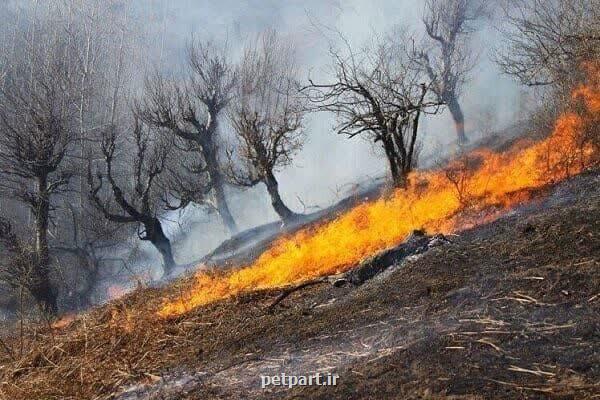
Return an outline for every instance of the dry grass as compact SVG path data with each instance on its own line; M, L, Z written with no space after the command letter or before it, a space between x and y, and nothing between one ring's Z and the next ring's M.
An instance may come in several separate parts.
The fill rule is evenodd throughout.
M269 307L281 292L276 290L253 293L203 307L178 318L163 321L155 314L164 296L174 296L190 282L185 280L163 289L139 289L124 298L83 315L62 329L28 326L24 356L16 356L17 339L6 338L0 346L0 399L110 399L132 384L154 385L180 373L201 371L206 378L189 393L166 398L233 398L241 394L229 384L249 370L256 374L270 366L289 365L289 354L303 354L297 368L320 366L333 368L342 376L338 388L308 388L272 393L248 392L262 398L320 398L324 399L375 398L542 398L551 394L568 398L592 398L600 393L600 336L600 299L598 291L600 284L600 204L585 197L573 205L557 207L525 217L514 216L467 232L452 240L455 244L434 248L420 258L409 262L384 280L370 282L357 289L315 285L292 293L273 307Z

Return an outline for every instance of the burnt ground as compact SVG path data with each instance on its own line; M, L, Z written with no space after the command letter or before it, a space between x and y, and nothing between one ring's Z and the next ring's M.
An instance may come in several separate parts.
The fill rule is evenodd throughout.
M296 291L272 308L281 290L255 292L197 309L187 315L161 321L154 313L164 296L172 296L189 283L185 280L163 289L140 289L123 299L86 314L63 330L27 330L24 356L17 356L18 337L5 341L15 360L4 354L0 362L0 399L210 399L214 398L319 399L546 399L600 399L600 175L596 173L578 177L548 190L540 200L488 224L448 237L452 241L406 260L359 286L334 287L327 281ZM260 389L260 376L282 373L303 375L319 371L339 374L338 386Z

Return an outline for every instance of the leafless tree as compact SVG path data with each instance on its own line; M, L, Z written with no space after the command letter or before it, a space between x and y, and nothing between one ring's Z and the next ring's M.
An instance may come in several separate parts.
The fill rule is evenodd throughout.
M104 160L103 168L97 168L95 177L91 159L88 166L88 182L90 186L90 197L95 205L107 219L115 223L138 224L138 236L141 240L150 242L159 252L163 259L165 274L169 274L175 265L170 241L164 231L160 218L163 211L187 206L190 197L199 198L199 193L190 194L193 188L187 186L183 195L171 188L172 180L178 181L177 188L184 185L182 180L176 179L176 172L170 168L169 163L175 163L176 158L171 158L176 150L172 139L147 127L135 117L129 135L123 134L115 127L106 130L101 143L101 150ZM197 190L206 192L206 187L202 186ZM176 205L172 205L173 198L180 202ZM126 139L131 139L132 143L128 143ZM103 188L106 180L107 187Z
M153 126L169 130L172 134L185 141L188 150L196 152L203 158L210 181L214 205L231 234L237 232L237 226L232 216L226 200L224 188L226 181L219 161L220 143L218 128L219 118L225 107L229 104L236 81L236 72L225 51L216 44L209 42L205 43L193 41L189 44L187 55L189 72L186 81L182 83L170 81L159 73L146 81L144 98L137 106L137 113L145 122ZM207 197L195 201L206 203Z
M33 271L35 253L16 233L10 220L4 216L0 216L0 249L2 252L3 258L0 264L0 281L14 289L21 288L30 288Z
M496 59L498 63L505 72L517 78L521 83L531 86L559 85L562 92L582 77L580 66L586 61L597 60L600 56L600 0L516 0L507 3L504 8L504 24L502 29L506 46L499 50Z
M64 265L62 273L69 272L68 281L64 283L68 290L65 298L69 300L68 307L78 310L87 308L93 304L93 295L98 283L106 276L109 269L105 266L117 263L125 266L126 260L114 256L113 251L128 240L134 233L128 229L123 229L122 225L106 219L102 213L85 201L83 206L76 202L69 202L70 199L65 199L65 203L57 212L57 217L62 223L55 226L54 240L51 247L51 251L57 260L57 264ZM68 266L74 266L73 271L69 270Z
M282 41L275 31L266 31L247 47L240 68L239 81L229 113L229 118L237 139L237 146L228 152L229 159L228 174L234 183L243 186L253 186L261 182L264 183L270 196L273 208L283 221L289 221L297 215L285 205L279 192L279 185L275 175L275 171L291 164L294 155L302 146L304 139L302 122L305 112L304 98L299 95L296 80L297 70L293 48Z
M381 39L356 54L347 44L347 54L343 55L338 51L331 50L335 77L332 83L319 84L310 80L310 85L303 88L314 110L331 112L335 114L339 122L336 128L337 132L351 137L366 136L375 143L381 143L389 165L394 185L400 187L405 186L407 174L415 167L419 122L424 113L436 113L439 108L439 101L431 96L431 84L421 70L415 68L411 65L410 54L414 49L409 47L413 40L405 33Z
M476 54L472 47L471 37L477 28L477 23L486 13L483 0L426 0L424 10L423 21L426 33L426 39L421 48L414 52L414 60L426 71L433 83L431 88L439 100L447 106L453 119L459 144L465 144L468 140L465 133L464 114L459 101L462 89L469 79L469 75L476 63Z
M474 200L472 192L472 179L474 171L480 166L481 160L475 156L467 154L455 160L451 161L448 166L443 167L445 175L454 188L456 193L457 199L462 207L467 207L471 206Z
M77 127L77 100L87 88L79 86L80 64L72 52L73 43L52 32L44 32L41 28L36 39L29 39L21 43L28 57L16 58L6 73L4 81L0 88L0 162L3 178L0 185L3 194L17 198L29 207L35 221L34 270L35 278L28 289L41 305L51 312L57 312L56 289L50 284L50 259L48 239L48 230L53 209L52 198L64 192L73 176L73 163L75 147L80 136Z

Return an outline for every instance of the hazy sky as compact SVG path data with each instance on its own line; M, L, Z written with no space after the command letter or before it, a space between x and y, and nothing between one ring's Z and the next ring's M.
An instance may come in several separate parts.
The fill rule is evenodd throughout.
M362 47L373 34L384 34L396 25L403 25L419 34L422 30L422 2L405 0L181 0L113 0L112 12L122 15L128 13L128 22L134 31L141 31L138 58L149 65L160 64L163 69L177 73L183 67L185 42L192 36L227 41L233 53L239 54L246 39L268 28L275 28L288 40L293 41L298 47L300 63L306 75L320 81L328 81L329 46L340 40L334 31L340 31L352 46ZM294 164L278 174L282 196L288 205L296 211L303 211L301 204L327 206L337 199L338 187L385 174L387 170L385 160L375 152L371 144L356 138L351 140L335 134L332 128L335 122L331 115L317 114L308 116L306 123L307 142L304 148L297 156ZM481 120L497 119L499 128L513 121L519 93L518 85L501 74L490 60L490 50L499 43L499 36L490 21L478 34L475 40L481 54L481 63L473 73L473 79L465 90L461 100L465 114L467 131L477 131ZM260 185L244 193L236 195L231 208L243 228L277 218L271 207L264 186ZM447 111L440 115L426 118L420 125L425 155L450 148L447 144L454 140L455 132ZM202 227L207 242L198 249L199 254L216 244L227 235L216 225ZM6 0L0 7L30 7L36 0ZM191 245L197 247L199 241L195 236ZM105 0L74 0L79 1L98 1L103 5ZM14 19L14 15L5 14L3 18ZM43 5L44 0L37 0L38 6Z
M150 36L157 33L161 40L163 65L168 66L181 55L184 42L192 34L202 37L226 38L234 51L241 48L244 39L267 28L275 28L295 42L299 49L301 61L314 78L328 79L323 67L328 63L328 40L335 40L336 35L321 26L339 30L353 45L362 46L373 33L382 33L399 23L417 31L421 29L422 2L403 0L308 0L304 1L288 0L231 0L211 1L177 0L135 0L136 12L146 15L145 25ZM332 188L361 177L384 174L386 166L383 160L375 155L370 144L357 139L351 140L335 135L331 128L335 122L330 116L320 114L309 117L306 128L309 140L304 149L297 157L295 165L279 174L283 197L293 208L298 206L297 195L310 204L326 204L332 200ZM481 47L481 65L474 71L473 80L465 91L462 101L466 117L467 129L472 128L481 110L487 107L496 115L500 123L510 121L518 92L516 84L502 75L489 60L488 49L498 41L498 35L488 23L480 33L476 44ZM426 153L455 138L449 114L445 111L442 115L430 118L423 124L423 134Z

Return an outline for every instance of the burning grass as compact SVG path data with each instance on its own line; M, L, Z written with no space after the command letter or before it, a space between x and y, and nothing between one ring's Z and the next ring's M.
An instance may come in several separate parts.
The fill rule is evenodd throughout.
M545 139L538 142L521 141L505 152L499 153L488 150L477 150L443 170L416 172L410 175L408 189L398 189L386 197L357 206L334 220L318 226L305 229L277 241L252 264L226 274L201 272L196 275L194 285L163 304L159 311L161 317L179 315L205 304L252 290L275 288L308 280L316 277L344 272L368 256L398 243L415 229L446 233L462 229L474 222L483 223L501 214L497 212L489 214L483 220L480 213L477 221L466 221L455 216L468 207L471 211L491 209L504 211L531 198L532 194L541 188L574 175L597 163L598 153L596 146L585 133L597 125L600 100L600 67L589 65L590 83L573 91L573 99L583 104L582 113L566 112L556 121L553 132ZM455 171L453 179L449 179L449 170ZM469 167L464 160L474 160Z
M453 244L432 249L419 259L402 267L387 279L358 289L314 286L292 294L273 311L268 308L280 291L271 290L248 293L198 308L180 316L167 319L158 318L155 312L166 294L178 291L177 285L159 289L140 289L88 314L81 315L61 329L27 325L23 356L18 355L18 338L9 339L0 350L0 399L22 400L49 399L55 400L114 399L132 385L147 385L148 390L178 374L201 372L205 378L194 386L193 393L153 398L190 399L252 397L235 391L252 390L258 372L267 373L265 365L279 359L283 365L294 364L285 358L289 351L300 351L307 361L334 363L338 354L355 354L354 348L343 347L350 342L365 354L364 344L388 339L367 360L357 359L350 372L343 370L338 393L310 388L308 393L289 392L292 398L365 398L419 398L419 393L480 394L486 398L521 398L535 389L587 399L598 393L600 350L597 333L600 302L598 264L600 207L597 174L562 183L560 192L576 193L581 190L593 192L577 194L578 204L539 210L538 215L509 217L454 236ZM527 373L540 370L556 376ZM395 342L415 336L419 341ZM231 383L242 376L250 381ZM257 398L269 397L269 393L259 392ZM432 336L438 327L443 329L438 336Z
M308 393L288 393L295 398L345 398L388 397L417 398L419 393L472 394L480 393L487 398L519 398L535 389L589 399L597 392L599 350L597 332L600 301L598 265L600 209L597 174L562 183L560 193L577 194L578 204L545 209L536 216L515 216L478 227L453 238L453 244L432 249L421 258L406 265L385 280L355 289L318 285L293 294L271 311L268 307L280 291L257 291L207 305L180 316L164 319L155 315L164 295L178 291L177 285L159 289L140 289L97 310L81 315L64 328L52 330L28 325L24 355L10 359L0 347L0 399L23 400L125 399L119 394L134 385L151 390L175 376L202 372L202 381L195 381L193 393L138 398L193 399L253 397L238 391L259 389L253 380L258 373L272 371L274 359L294 366L285 356L296 349L307 363L335 362L342 351L350 363L355 354L368 353L365 344L381 342L381 347L349 366L333 364L342 376L338 393L310 388ZM18 349L18 340L6 340L8 349ZM259 392L256 398L266 398L271 394ZM283 398L280 392L270 398Z
M353 394L364 397L430 397L431 393L467 395L481 393L490 398L516 398L535 392L591 398L598 393L598 345L599 279L598 271L600 203L584 194L574 207L549 209L518 227L518 218L497 221L465 233L452 245L435 248L379 285L357 290L313 286L284 300L289 305L270 312L267 307L279 292L274 287L344 270L380 249L397 244L416 226L444 232L495 218L503 211L531 197L537 189L569 177L595 162L597 155L580 134L598 121L597 99L600 91L597 86L579 88L574 95L585 103L585 113L565 113L557 122L554 132L545 140L534 143L522 142L503 154L482 150L471 154L477 167L465 169L457 163L455 170L467 175L459 189L466 191L462 200L444 170L411 175L412 187L360 206L327 223L281 239L252 265L226 275L198 275L190 289L184 281L162 289L140 289L90 313L60 321L54 328L27 326L23 354L18 354L19 338L0 341L0 399L113 399L132 384L153 386L168 381L171 373L203 372L209 383L197 383L193 395L178 394L171 398L210 398L240 387L210 386L210 376L230 381L253 360L259 372L263 360L284 359L289 349L313 348L319 361L333 358L322 349L336 349L362 328L374 326L367 334L379 341L391 339L372 360L356 359L352 366L332 365L344 375L336 394L319 387L288 395L298 398L347 398ZM419 336L419 340L405 345L393 341L395 337ZM597 184L597 179L574 185L573 193ZM382 338L380 324L389 320L390 334ZM358 337L356 344L364 347L364 337ZM480 211L492 209L483 219ZM166 295L175 300L164 304Z

